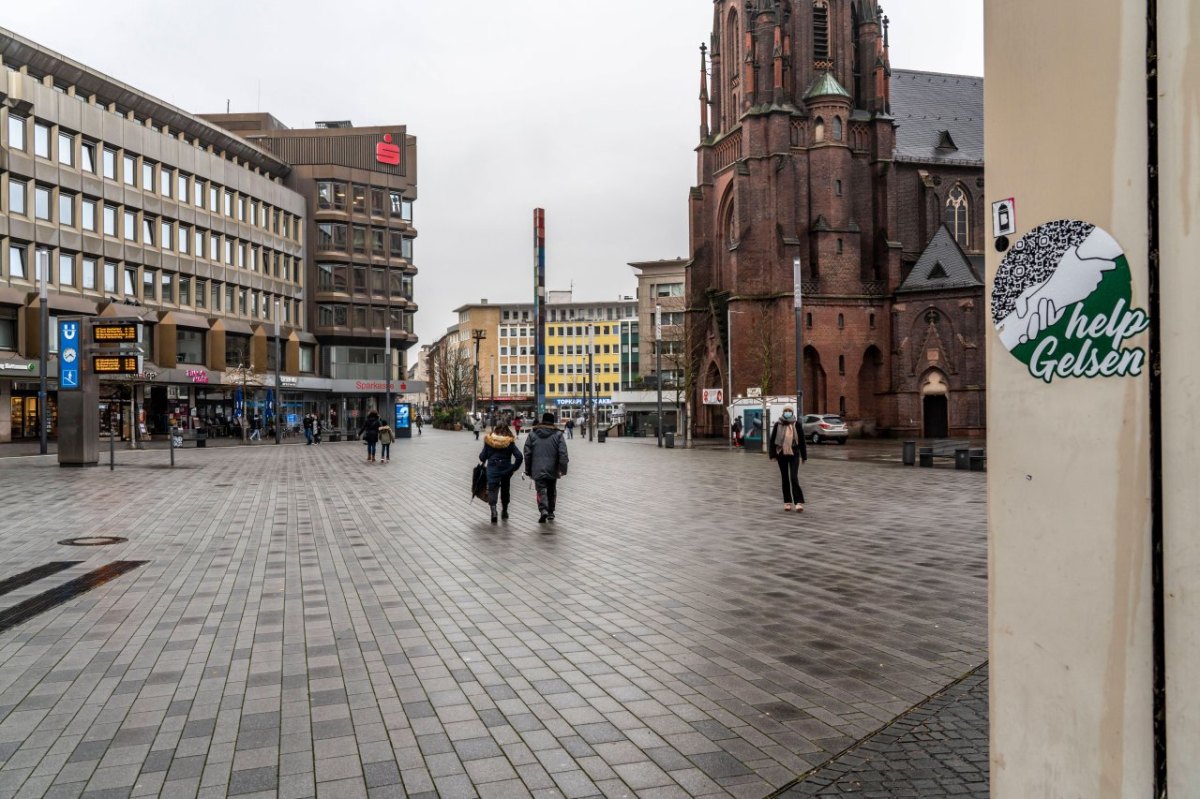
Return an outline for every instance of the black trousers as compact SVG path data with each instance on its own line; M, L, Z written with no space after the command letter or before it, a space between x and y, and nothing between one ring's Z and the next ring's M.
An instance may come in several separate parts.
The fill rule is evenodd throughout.
M539 511L545 513L554 513L556 505L557 489L557 479L541 478L535 481L537 501Z
M510 500L510 494L511 474L495 483L491 482L488 483L488 504L494 507L499 499L503 506L508 507Z
M798 470L801 460L800 455L797 453L790 456L777 455L776 460L780 471L783 501L788 504L803 504L805 500L802 489L798 480Z

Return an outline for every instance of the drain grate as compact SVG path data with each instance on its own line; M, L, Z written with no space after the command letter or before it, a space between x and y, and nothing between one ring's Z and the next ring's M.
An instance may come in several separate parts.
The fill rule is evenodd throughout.
M104 546L128 542L127 538L112 536L85 536L65 539L56 542L61 545L72 546Z
M38 615L67 602L87 592L145 564L150 561L116 561L28 599L0 613L0 634Z

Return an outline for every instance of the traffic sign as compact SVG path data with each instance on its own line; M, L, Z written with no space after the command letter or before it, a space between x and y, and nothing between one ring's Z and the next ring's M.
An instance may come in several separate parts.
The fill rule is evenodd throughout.
M59 371L59 390L76 390L80 389L79 363L81 321L66 319L59 321L59 352L60 356Z

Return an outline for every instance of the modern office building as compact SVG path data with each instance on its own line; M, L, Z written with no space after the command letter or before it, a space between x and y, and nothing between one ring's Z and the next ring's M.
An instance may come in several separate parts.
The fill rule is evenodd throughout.
M657 365L655 343L656 309L662 309L662 379L665 385L676 385L685 378L687 341L685 321L686 310L685 285L688 260L680 258L654 261L630 263L637 275L638 318L640 329L645 331L645 357L640 359L639 375L645 384L655 385Z
M257 141L164 102L13 33L0 29L0 340L0 441L37 436L43 414L36 401L40 352L37 269L45 268L51 316L135 317L143 322L145 365L140 375L102 383L101 431L127 434L136 424L157 433L173 418L184 428L204 427L217 434L280 410L292 415L315 410L340 426L351 424L340 397L351 396L354 407L381 402L385 387L383 366L370 363L390 322L399 352L412 344L411 200L415 198L415 141L401 128L324 131L325 145L311 145L299 131L274 130ZM344 303L323 302L312 254L320 236L319 170L313 150L327 154L331 178L345 176L343 248L329 258L343 266ZM45 416L54 434L56 418L57 344L53 322L47 347L51 388ZM282 402L273 397L276 326L280 332ZM362 164L364 151L385 163ZM393 243L387 236L400 228L404 233ZM379 253L379 232L389 244ZM355 186L365 188L361 208Z

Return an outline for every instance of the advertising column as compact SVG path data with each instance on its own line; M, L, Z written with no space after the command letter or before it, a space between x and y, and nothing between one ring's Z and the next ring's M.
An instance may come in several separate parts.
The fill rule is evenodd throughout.
M997 799L1040 797L1126 797L1155 795L1156 743L1162 739L1154 725L1156 673L1153 561L1151 363L1151 270L1149 224L1146 0L1012 0L985 4L985 96L986 196L972 213L985 213L990 322L987 350L991 728L991 791Z

